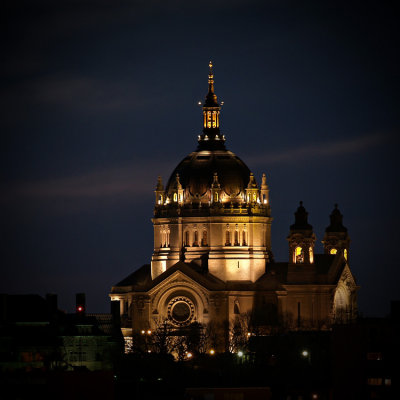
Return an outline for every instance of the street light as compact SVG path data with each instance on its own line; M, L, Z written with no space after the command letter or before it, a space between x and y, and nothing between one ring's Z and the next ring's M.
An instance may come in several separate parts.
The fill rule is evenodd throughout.
M242 351L238 351L237 355L240 357L244 356L243 355L243 352Z

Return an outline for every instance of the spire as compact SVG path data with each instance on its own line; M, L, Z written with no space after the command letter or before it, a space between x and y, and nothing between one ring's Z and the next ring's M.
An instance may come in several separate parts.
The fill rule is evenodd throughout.
M203 131L202 135L199 135L199 150L225 149L224 142L225 140L224 135L220 134L219 124L219 119L221 107L217 100L217 97L214 91L214 81L213 64L211 60L209 63L208 86L208 91L203 106Z
M217 101L217 97L214 92L214 82L213 65L211 60L209 63L208 88L208 92L205 100L204 107L219 107L219 105Z

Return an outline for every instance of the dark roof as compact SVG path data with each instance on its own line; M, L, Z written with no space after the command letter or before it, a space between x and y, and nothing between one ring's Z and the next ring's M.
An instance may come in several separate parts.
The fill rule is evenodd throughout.
M150 264L145 264L137 270L116 284L115 286L119 287L122 286L137 286L141 287L142 286L146 287L150 284L151 284L152 279L151 278L151 268Z
M113 293L118 293L120 288L126 287L126 289L138 292L146 292L156 286L177 271L181 272L207 289L211 291L243 291L247 290L251 291L266 290L282 290L282 285L289 284L296 284L296 281L288 281L288 270L294 266L286 262L267 264L266 271L256 282L246 281L230 281L224 282L208 272L205 271L194 263L178 262L152 281L151 276L150 265L146 264L120 282L112 288ZM345 261L341 255L317 254L314 257L314 264L308 265L307 264L296 266L301 273L301 268L307 268L308 274L310 278L310 282L305 282L301 279L301 283L318 284L332 284L336 283L345 265Z
M88 317L92 317L96 320L99 330L107 335L112 335L115 331L115 325L113 322L112 314L104 314L94 313L92 314L87 314Z

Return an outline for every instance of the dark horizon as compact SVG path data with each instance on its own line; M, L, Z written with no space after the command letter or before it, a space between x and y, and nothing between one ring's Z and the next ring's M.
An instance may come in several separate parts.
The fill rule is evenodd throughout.
M321 240L336 202L350 234L350 266L359 286L359 311L366 316L387 316L391 300L398 300L399 264L397 260L399 192L397 188L398 108L397 14L390 6L372 3L338 2L336 6L311 2L301 5L294 2L226 1L189 4L177 0L166 4L159 1L119 3L111 6L106 2L39 1L34 4L5 2L2 18L4 60L0 67L3 145L1 153L1 209L2 293L58 293L60 308L73 312L76 293L86 292L88 312L109 312L108 295L112 286L141 266L150 262L153 246L152 223L154 192L158 174L166 183L175 166L196 147L202 119L201 108L196 104L207 95L208 60L214 60L215 91L223 105L220 122L227 146L245 162L260 183L261 173L266 172L272 206L272 250L277 261L288 261L287 236L299 201L303 201L317 237L316 252L322 252Z

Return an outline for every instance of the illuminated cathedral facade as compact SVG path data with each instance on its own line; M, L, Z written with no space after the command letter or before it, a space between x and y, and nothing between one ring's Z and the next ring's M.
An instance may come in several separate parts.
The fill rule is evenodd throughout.
M110 298L119 301L124 336L129 337L137 332L155 329L161 321L167 321L173 327L179 329L197 321L202 324L230 322L241 316L257 314L262 326L278 325L290 330L314 330L329 329L334 322L346 323L354 320L357 312L357 286L349 266L349 236L342 222L342 216L336 205L330 216L330 223L323 238L324 254L314 254L315 235L304 206L300 203L287 237L289 256L288 262L274 262L271 246L271 228L272 218L266 174L262 175L260 183L242 160L226 148L225 137L220 131L220 116L221 108L214 91L214 77L211 62L208 83L208 92L203 105L203 131L198 137L198 148L182 160L175 169L164 186L161 177L157 180L153 220L154 232L154 250L150 264L146 264L112 287Z

